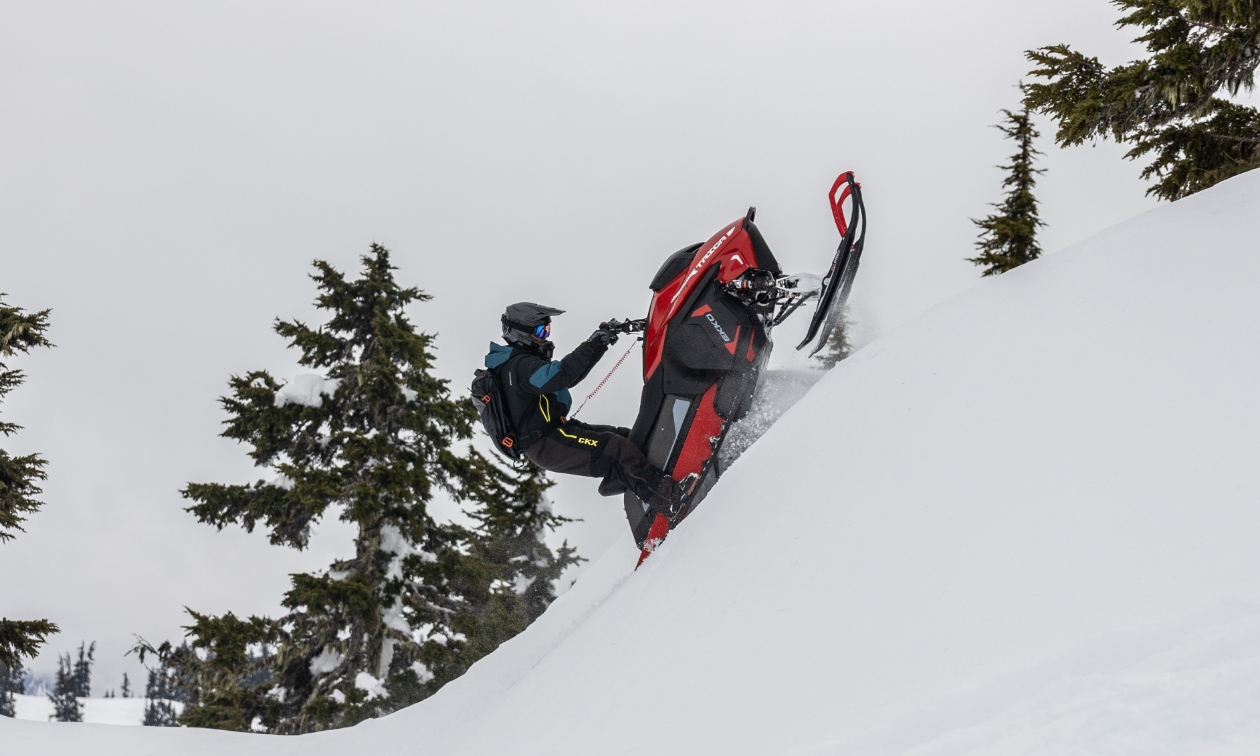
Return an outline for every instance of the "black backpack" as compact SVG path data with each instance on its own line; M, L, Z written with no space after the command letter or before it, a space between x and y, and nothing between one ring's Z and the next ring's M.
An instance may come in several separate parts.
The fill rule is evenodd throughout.
M477 369L470 389L474 403L479 413L484 429L494 442L497 450L512 461L519 460L522 456L519 445L501 389L500 381L496 371L492 369Z

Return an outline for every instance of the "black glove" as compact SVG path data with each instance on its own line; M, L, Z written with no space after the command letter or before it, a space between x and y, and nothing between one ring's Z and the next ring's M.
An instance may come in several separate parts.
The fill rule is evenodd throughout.
M623 437L628 437L631 431L631 428L621 427L617 427L614 432L617 435Z
M588 341L597 341L606 347L611 345L617 343L618 335L615 331L605 329L606 324L601 324L601 328L593 333Z

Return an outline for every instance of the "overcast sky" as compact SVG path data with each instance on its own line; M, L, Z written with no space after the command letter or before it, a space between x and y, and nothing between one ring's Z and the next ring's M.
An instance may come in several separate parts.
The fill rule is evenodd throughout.
M283 379L302 372L271 327L274 317L316 320L308 264L319 257L352 272L372 241L392 249L400 280L435 296L410 311L420 328L437 334L438 372L463 393L507 303L528 299L568 310L553 329L560 350L570 349L605 318L644 315L650 278L668 253L709 236L756 204L758 224L786 270L822 272L837 242L825 195L840 170L855 170L864 187L871 228L852 303L864 343L977 284L971 222L1001 197L999 164L1013 151L993 127L1000 108L1016 108L1026 48L1068 41L1112 64L1135 57L1105 0L934 2L679 2L594 3L7 2L0 7L0 291L25 309L52 308L51 349L12 359L30 378L2 407L4 418L27 428L3 443L10 453L41 452L49 461L44 510L29 520L26 534L0 548L0 613L11 618L49 617L63 628L32 667L44 674L80 639L98 640L97 693L141 669L123 654L135 633L154 641L178 637L184 605L205 612L276 613L290 572L317 569L353 549L346 526L324 526L303 554L268 545L265 534L198 525L177 493L186 483L255 481L245 448L217 436L225 416L218 403L230 375L264 367ZM1134 165L1112 144L1058 151L1043 120L1042 244L1052 252L1152 206ZM593 481L573 478L553 489L560 512L585 519L562 533L592 559L627 532L618 499L600 499ZM582 413L591 422L631 423L639 394L636 357Z

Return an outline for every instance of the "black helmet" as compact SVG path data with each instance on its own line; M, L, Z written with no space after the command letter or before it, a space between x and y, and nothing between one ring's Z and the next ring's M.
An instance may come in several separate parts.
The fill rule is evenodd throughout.
M503 338L510 344L531 348L544 353L545 357L549 358L555 346L547 338L550 329L539 329L543 326L549 326L552 316L563 314L563 310L526 302L521 302L509 306L501 318Z

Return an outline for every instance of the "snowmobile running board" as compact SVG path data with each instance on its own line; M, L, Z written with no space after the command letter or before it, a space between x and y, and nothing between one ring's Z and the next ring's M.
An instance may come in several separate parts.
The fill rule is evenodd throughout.
M669 256L649 286L654 292L643 332L644 382L639 412L629 438L653 464L679 482L694 474L696 481L673 521L651 509L625 488L600 484L604 496L622 492L627 519L641 552L636 568L663 542L667 535L695 509L720 476L719 453L730 427L750 411L761 369L766 365L773 345L769 332L815 295L819 302L799 351L817 338L811 357L823 347L843 315L863 247L866 221L860 186L850 170L837 177L828 196L841 241L827 273L817 286L805 282L820 280L812 275L783 276L776 259L753 221L755 208L701 244L691 245Z

